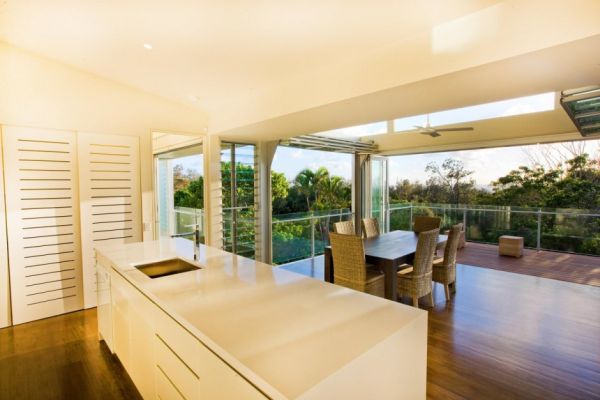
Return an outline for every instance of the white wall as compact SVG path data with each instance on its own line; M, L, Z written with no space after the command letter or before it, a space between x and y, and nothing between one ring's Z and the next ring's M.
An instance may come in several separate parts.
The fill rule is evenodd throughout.
M140 137L142 203L145 241L154 237L151 231L153 226L152 131L170 131L202 134L207 124L207 116L195 109L141 91L27 52L0 42L0 125L25 126L111 134L132 135ZM0 296L4 296L8 289L4 278L0 283Z

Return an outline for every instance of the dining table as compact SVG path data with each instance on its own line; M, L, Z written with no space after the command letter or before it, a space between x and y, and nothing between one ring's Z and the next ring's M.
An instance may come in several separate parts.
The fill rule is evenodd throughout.
M393 300L397 300L397 273L402 265L412 262L416 251L418 240L418 234L412 231L396 230L370 238L364 239L364 247L366 263L374 265L380 268L383 272L385 276L385 298ZM334 266L331 249L331 246L325 246L324 251L324 273L325 281L334 283ZM440 234L437 240L438 244L438 248L442 247L447 240L447 235Z

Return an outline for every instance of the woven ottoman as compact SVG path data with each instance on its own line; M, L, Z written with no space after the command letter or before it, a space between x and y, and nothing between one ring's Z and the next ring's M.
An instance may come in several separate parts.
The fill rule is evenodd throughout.
M524 244L524 237L504 235L499 238L499 255L502 255L516 257L521 257L523 252Z

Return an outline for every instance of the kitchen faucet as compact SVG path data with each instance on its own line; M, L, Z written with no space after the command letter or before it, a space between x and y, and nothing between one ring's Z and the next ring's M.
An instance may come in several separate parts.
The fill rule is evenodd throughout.
M171 238L183 237L194 236L194 259L195 261L199 261L200 253L200 229L199 224L194 224L196 225L186 225L189 226L194 226L195 230L191 232L188 232L176 234L171 235Z

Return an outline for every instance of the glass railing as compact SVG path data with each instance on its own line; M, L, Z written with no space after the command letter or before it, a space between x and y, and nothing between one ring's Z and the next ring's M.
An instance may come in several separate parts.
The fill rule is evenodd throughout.
M272 260L273 264L283 264L320 255L324 253L324 248L327 244L329 231L333 231L333 223L348 220L353 217L353 213L348 209L339 209L337 210L329 210L288 214L273 215L272 238Z
M201 242L204 243L204 234L203 230L204 224L204 210L200 209L184 207L175 207L172 211L173 231L172 235L176 235L186 233L193 232L195 228L195 225L198 225L200 230ZM193 236L184 236L192 240Z
M503 206L431 204L396 204L390 206L388 210L390 223L390 230L402 229L407 230L411 229L411 222L416 215L424 215L438 216L442 218L442 231L453 225L460 222L465 226L466 241L497 244L500 236L505 235L523 236L526 247L534 249L567 252L588 255L600 255L600 213L596 211L576 209L556 209Z
M382 231L411 230L414 217L420 215L438 216L442 218L441 231L445 230L458 223L464 223L466 241L493 244L497 244L500 236L505 235L523 236L526 247L534 249L574 253L586 255L600 256L600 214L596 211L573 209L555 209L500 206L433 204L407 204L392 204L386 209L388 226L382 227ZM333 230L333 223L354 218L350 209L342 209L307 213L298 213L273 216L273 264L283 264L320 255L327 243L327 233Z

